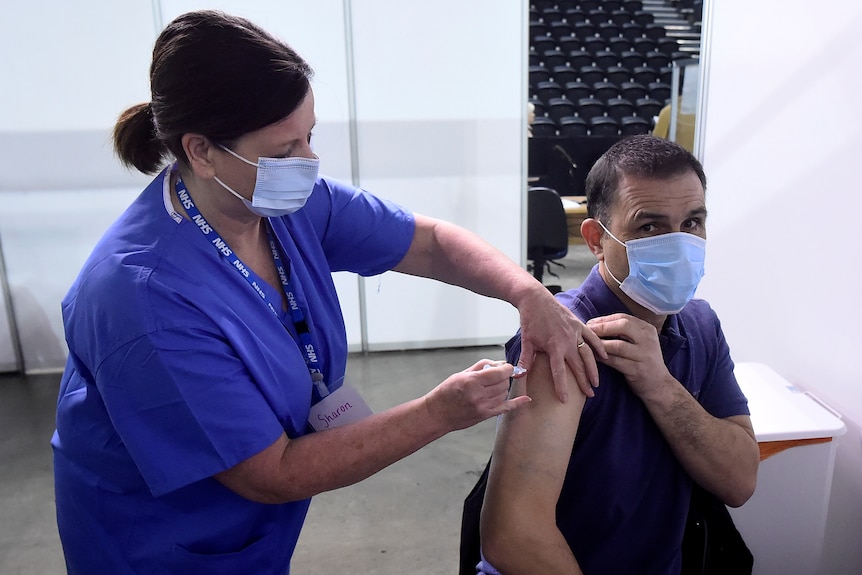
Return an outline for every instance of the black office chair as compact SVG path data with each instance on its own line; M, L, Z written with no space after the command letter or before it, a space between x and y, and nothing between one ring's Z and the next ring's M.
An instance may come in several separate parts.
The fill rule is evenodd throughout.
M545 187L533 187L528 190L528 202L527 215L528 219L527 236L527 257L532 263L530 267L534 277L542 283L546 267L550 274L556 277L550 270L550 263L567 256L568 250L568 232L566 215L560 196L555 190ZM560 292L560 286L547 286L552 293Z

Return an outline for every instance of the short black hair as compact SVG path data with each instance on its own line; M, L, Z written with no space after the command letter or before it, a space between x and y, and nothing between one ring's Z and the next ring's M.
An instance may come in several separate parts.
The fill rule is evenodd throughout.
M596 162L586 177L587 215L609 226L610 209L615 199L621 179L627 175L658 179L665 179L691 172L697 174L705 192L706 188L706 178L701 164L691 153L672 141L650 135L637 135L622 139L609 148Z

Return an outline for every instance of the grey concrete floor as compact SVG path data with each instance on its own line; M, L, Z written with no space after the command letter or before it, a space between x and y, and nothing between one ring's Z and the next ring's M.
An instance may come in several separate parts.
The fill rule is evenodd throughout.
M494 420L489 420L469 429L449 434L361 483L315 497L292 563L292 573L352 573L438 575L457 573L461 506L488 459L494 440ZM66 573L56 528L50 439L53 432L59 374L43 375L0 375L0 575L50 575ZM499 346L350 355L347 374L372 408L378 412L426 393L445 378L483 358L503 359L502 340ZM551 266L558 278L546 275L544 283L568 289L579 285L594 262L593 256L581 246L572 246L562 268Z

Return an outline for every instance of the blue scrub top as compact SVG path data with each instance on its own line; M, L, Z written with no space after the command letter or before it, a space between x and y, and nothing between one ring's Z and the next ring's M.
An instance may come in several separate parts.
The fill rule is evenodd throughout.
M284 432L292 439L304 435L312 397L311 377L294 333L290 333L238 271L211 245L195 224L172 213L168 170L159 175L104 234L62 304L69 355L61 386L53 444L58 525L70 574L181 573L286 573L310 500L274 505L256 504L233 493L211 477L264 450ZM414 233L413 214L358 189L320 177L306 206L293 215L271 219L272 227L286 254L292 286L317 344L318 359L327 382L341 381L348 356L345 329L331 271L350 271L365 275L379 274L395 266L407 252ZM271 287L271 302L281 298Z

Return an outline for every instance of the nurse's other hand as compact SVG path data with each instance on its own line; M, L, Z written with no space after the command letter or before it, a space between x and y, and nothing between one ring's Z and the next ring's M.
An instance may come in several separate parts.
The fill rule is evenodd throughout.
M424 397L427 409L432 416L442 422L452 431L467 428L496 415L510 411L531 401L527 395L508 400L509 380L515 368L508 363L483 359L464 371L452 375L431 391Z

